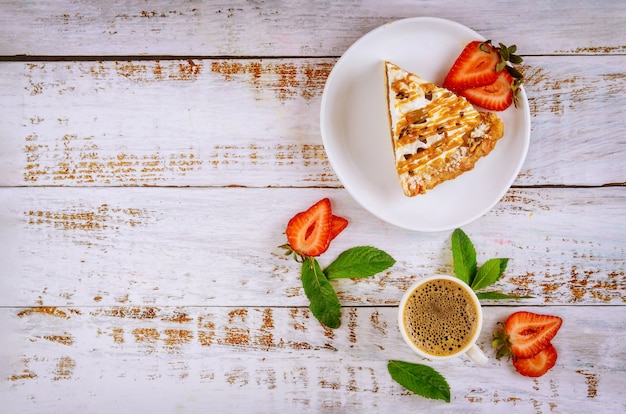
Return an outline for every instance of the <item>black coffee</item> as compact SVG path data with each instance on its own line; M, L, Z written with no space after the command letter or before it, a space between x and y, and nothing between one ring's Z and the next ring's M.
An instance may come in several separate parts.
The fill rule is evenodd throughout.
M433 356L449 356L459 352L470 343L476 331L478 324L478 311L476 303L470 294L456 283L445 279L439 279L427 282L419 286L411 295L407 301L403 313L403 323L412 342L422 351Z

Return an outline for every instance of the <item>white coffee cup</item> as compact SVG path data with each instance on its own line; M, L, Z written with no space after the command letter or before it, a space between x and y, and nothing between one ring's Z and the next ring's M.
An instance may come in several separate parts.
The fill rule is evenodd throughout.
M455 277L444 275L435 275L420 280L411 286L404 294L399 305L398 320L401 333L407 344L420 356L433 360L444 360L465 354L478 365L485 365L489 359L476 344L482 328L483 320L482 308L474 291L463 281Z

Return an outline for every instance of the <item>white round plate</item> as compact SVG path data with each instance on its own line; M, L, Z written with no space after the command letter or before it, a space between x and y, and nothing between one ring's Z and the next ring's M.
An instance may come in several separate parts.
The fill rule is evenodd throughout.
M401 189L396 172L387 115L386 94L383 62L387 60L436 84L441 84L448 71L466 44L473 40L486 40L480 34L458 23L438 18L416 17L388 23L368 33L352 45L337 62L326 81L321 104L321 135L330 164L345 188L357 202L374 215L391 224L414 231L433 232L453 229L471 222L486 213L502 198L517 176L525 159L530 139L530 113L526 94L522 87L519 96L519 105L498 113L505 125L505 132L490 155L478 161L474 169L440 185L422 195L407 198Z

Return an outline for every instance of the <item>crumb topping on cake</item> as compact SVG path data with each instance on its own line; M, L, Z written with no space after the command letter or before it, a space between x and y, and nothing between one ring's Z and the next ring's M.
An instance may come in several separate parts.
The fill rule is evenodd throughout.
M446 180L451 179L472 168L477 159L487 154L493 147L502 134L501 122L496 115L479 113L467 100L412 73L408 72L389 62L386 62L387 95L392 139L397 170L400 181L406 194L410 196L423 192ZM494 122L500 123L491 137ZM484 141L489 141L490 145L484 145Z

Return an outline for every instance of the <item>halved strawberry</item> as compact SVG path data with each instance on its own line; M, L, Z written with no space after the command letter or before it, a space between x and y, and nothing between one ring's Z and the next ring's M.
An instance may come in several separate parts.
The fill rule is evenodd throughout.
M348 224L348 220L342 217L338 216L332 215L331 220L331 226L330 233L331 231L330 240L331 241L338 236L337 235L343 231L347 226Z
M492 111L501 111L509 107L513 103L517 104L517 93L522 83L523 75L512 64L520 64L523 60L520 56L516 55L517 47L513 45L508 47L501 43L497 46L492 45L491 40L485 41L473 41L467 44L451 68L443 83L443 87L465 97L473 104Z
M513 364L516 370L522 375L530 377L538 377L543 375L555 365L557 358L557 352L555 348L552 344L549 344L534 357L528 358L518 358L513 360Z
M514 82L512 76L506 71L501 71L498 75L494 83L484 86L459 91L458 94L465 97L471 103L491 111L501 111L507 108L513 103L514 97Z
M562 322L561 318L557 316L537 314L525 311L520 311L512 314L508 317L504 325L504 330L495 332L493 338L492 347L497 348L496 356L498 359L504 356L512 357L514 361L517 359L531 358L538 354L544 349L549 346L552 339L556 334L561 326Z
M489 42L477 41L473 41L468 43L457 58L446 77L443 83L443 87L455 92L463 90L491 84L497 79L498 75L496 67L501 60L500 54Z
M332 213L330 199L324 198L316 203L304 212L297 213L288 223L286 231L289 247L296 253L302 256L318 256L325 252L329 246L331 238L331 229Z

